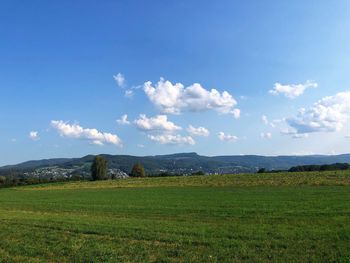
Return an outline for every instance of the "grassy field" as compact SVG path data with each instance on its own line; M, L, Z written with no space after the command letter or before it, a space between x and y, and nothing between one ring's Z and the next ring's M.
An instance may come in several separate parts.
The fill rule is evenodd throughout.
M212 176L130 179L114 181L61 183L0 189L0 262L181 262L350 262L350 172L326 172L324 173L310 173Z

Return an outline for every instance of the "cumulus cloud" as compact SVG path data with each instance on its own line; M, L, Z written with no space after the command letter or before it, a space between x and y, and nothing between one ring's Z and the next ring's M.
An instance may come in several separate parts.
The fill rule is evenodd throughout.
M232 142L236 142L238 139L238 137L234 135L228 134L223 133L225 132L219 132L218 135L219 140L223 141Z
M203 88L199 83L195 83L187 87L180 83L172 84L172 83L161 78L157 84L153 86L150 81L144 83L144 87L143 88L145 93L151 102L163 112L171 114L178 114L184 111L196 111L215 110L220 113L225 114L231 114L236 118L238 118L240 114L239 110L234 108L238 102L226 91L221 93L215 89L207 90Z
M29 138L34 141L39 140L39 133L36 131L31 131L29 134Z
M117 85L122 88L124 87L125 83L125 78L123 74L122 73L118 73L118 74L113 76L114 80L115 80Z
M202 136L206 137L210 135L209 130L203 127L196 127L198 128L191 126L193 125L189 125L189 128L188 126L187 131L191 134L195 136Z
M128 116L129 115L125 114L123 115L122 115L120 119L117 120L117 124L118 123L122 125L129 125L130 123L129 119L128 121Z
M269 132L265 133L261 133L260 136L262 138L267 139L271 139L272 138L272 134Z
M269 90L269 94L277 95L281 94L290 99L294 99L298 97L303 94L306 89L311 88L315 88L319 86L316 82L308 80L303 84L297 84L283 85L279 83L275 83L273 89Z
M173 145L177 144L181 144L194 145L195 143L194 139L190 136L185 136L169 134L161 134L159 135L148 135L149 139L158 143L163 144L173 144Z
M349 119L350 109L350 91L345 92L340 92L333 96L329 96L325 97L317 102L311 107L308 109L300 108L298 115L295 117L286 119L287 124L293 128L296 134L300 134L316 132L330 132L339 131L343 127L345 122Z
M60 121L55 120L51 121L51 126L57 130L60 136L69 138L82 139L88 140L91 144L98 145L110 144L118 146L122 146L122 141L117 135L109 133L101 132L96 129L84 128L76 124L70 124L61 120Z
M175 131L183 129L182 128L169 121L168 120L166 115L156 115L158 116L148 118L145 114L140 114L139 119L134 120L134 123L138 129L145 131L166 131L170 132Z

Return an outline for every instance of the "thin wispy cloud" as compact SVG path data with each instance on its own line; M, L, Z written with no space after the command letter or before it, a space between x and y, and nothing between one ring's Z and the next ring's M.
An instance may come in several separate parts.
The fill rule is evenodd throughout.
M309 136L309 134L307 133L298 133L294 130L287 129L283 129L279 132L283 135L286 135L292 137L290 138L297 139L308 138Z
M265 132L267 133L261 133L260 136L261 138L266 139L271 139L272 138L272 134L269 132Z
M269 125L269 123L268 119L266 115L262 115L261 119L262 121L265 125Z
M130 89L128 90L126 90L124 94L125 97L130 99L133 98L134 94L134 91Z
M123 74L121 73L119 73L113 76L113 77L116 82L116 84L119 86L117 87L124 88L125 84L125 78Z
M275 119L271 121L270 121L266 115L262 115L261 120L262 121L264 125L269 126L273 128L274 128L279 124L283 122L283 119Z

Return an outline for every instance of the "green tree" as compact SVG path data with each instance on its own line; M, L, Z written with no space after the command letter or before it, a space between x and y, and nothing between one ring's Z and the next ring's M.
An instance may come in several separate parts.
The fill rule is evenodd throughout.
M266 171L266 169L265 168L261 168L256 172L259 173L265 173Z
M206 174L202 171L196 171L198 172L193 172L192 175L204 175Z
M6 182L6 177L4 176L0 176L0 185L4 185Z
M130 176L133 177L144 177L146 176L144 168L142 164L138 163L134 165L131 171Z
M107 179L107 160L100 156L96 156L91 166L91 175L93 180L102 180Z

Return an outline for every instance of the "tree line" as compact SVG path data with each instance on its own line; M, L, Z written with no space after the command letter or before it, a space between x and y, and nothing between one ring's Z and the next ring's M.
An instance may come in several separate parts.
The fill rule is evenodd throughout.
M314 171L330 171L343 170L347 170L350 168L350 164L346 163L336 163L332 164L316 165L304 165L292 167L289 170L289 172L295 172Z
M28 185L41 184L57 182L78 181L82 180L82 177L78 176L74 176L67 178L62 177L60 178L38 178L36 177L22 178L14 176L7 176L1 175L0 178L0 187L6 187L21 186Z
M264 168L260 168L257 172L258 173L268 173L287 172L303 172L320 171L318 172L325 171L331 171L346 170L350 169L350 164L348 163L336 163L332 164L314 165L302 165L291 167L290 169L286 170L268 170Z
M92 180L96 181L97 180L104 180L108 179L107 174L107 160L101 156L96 156L93 161L92 165L91 166L91 174ZM145 177L146 175L145 170L142 164L140 163L136 163L132 168L132 169L129 175L132 177Z

